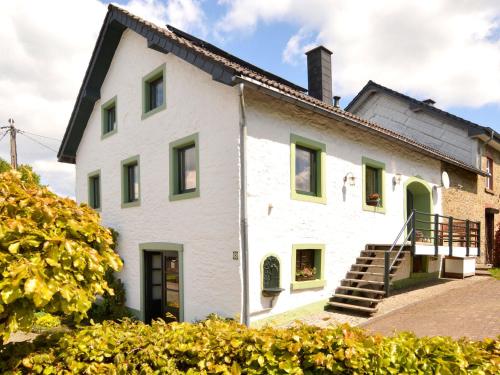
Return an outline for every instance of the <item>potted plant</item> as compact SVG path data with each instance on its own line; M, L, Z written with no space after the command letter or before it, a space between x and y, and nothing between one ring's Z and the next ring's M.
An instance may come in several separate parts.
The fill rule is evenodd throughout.
M301 269L296 271L296 281L300 281L315 280L317 271L315 267L309 268L311 267L305 267Z
M366 204L372 206L378 206L380 202L380 195L377 193L373 193L368 195Z

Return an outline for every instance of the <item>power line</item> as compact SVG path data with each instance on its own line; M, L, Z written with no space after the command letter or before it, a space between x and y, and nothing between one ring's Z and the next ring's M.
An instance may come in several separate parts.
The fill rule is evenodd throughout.
M43 138L56 141L59 142L62 140L54 138L41 135L29 132L22 130L18 130L18 132L23 133L29 134L35 136L42 138Z
M5 136L9 133L9 130L6 130L0 137L0 141L2 141Z
M42 143L28 135L23 131L18 131L18 133L24 136L34 142L40 145L41 146L46 148L52 151L57 153L58 151L49 146L46 145Z

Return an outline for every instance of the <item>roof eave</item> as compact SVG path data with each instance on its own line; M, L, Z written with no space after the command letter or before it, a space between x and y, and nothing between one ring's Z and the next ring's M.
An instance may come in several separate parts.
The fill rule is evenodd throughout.
M344 122L348 124L362 129L371 133L398 143L414 150L420 153L455 166L482 176L486 176L487 174L481 170L469 165L464 164L460 162L447 157L431 150L421 148L413 144L405 142L405 141L373 129L360 122L336 112L333 112L292 96L286 94L277 89L264 85L259 82L246 77L238 76L234 78L236 82L242 82L257 90L259 90L269 95L310 110L333 119Z

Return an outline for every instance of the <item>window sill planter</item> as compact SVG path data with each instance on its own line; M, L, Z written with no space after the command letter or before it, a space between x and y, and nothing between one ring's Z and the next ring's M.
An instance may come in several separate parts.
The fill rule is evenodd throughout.
M316 279L314 280L302 281L298 281L292 282L291 287L292 290L313 289L316 288L323 288L326 284L326 280Z
M279 295L285 289L281 288L264 288L262 291L262 295L265 297L275 297Z
M380 200L376 199L378 200L367 200L366 204L369 206L375 206L375 207L379 206Z

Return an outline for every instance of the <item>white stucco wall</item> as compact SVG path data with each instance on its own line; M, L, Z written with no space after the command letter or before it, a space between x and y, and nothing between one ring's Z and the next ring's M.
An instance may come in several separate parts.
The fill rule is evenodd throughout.
M247 90L248 152L249 261L250 273L250 309L253 321L316 301L330 297L366 244L391 244L404 223L404 183L411 176L419 176L433 186L440 183L440 162L355 129L302 110L253 91ZM290 199L290 137L291 133L327 144L326 178L327 204L310 203ZM317 243L326 244L325 266L327 284L324 288L311 290L291 291L291 262L292 244ZM385 191L386 214L367 212L362 209L362 156L386 163ZM285 289L276 300L273 310L269 311L270 298L261 296L260 266L263 258L268 253L278 254L281 264L281 287ZM433 200L435 213L441 213L441 192L439 188ZM343 178L350 171L356 178L356 186L344 186ZM401 184L394 186L392 181L395 174L402 174Z
M239 118L237 89L213 81L209 75L171 54L163 54L147 48L146 40L132 31L125 31L101 90L101 100L96 103L77 153L76 173L77 201L87 202L87 174L100 168L102 189L102 216L104 224L114 228L120 233L118 249L125 265L120 277L126 284L128 305L136 310L140 309L140 259L139 244L147 242L166 242L182 244L184 248L184 316L187 321L202 318L213 311L232 318L241 312L241 292L240 263L232 259L232 252L239 250L239 184L238 153ZM169 202L169 142L199 132L200 180L201 197ZM166 109L141 121L141 78L166 62ZM121 208L121 180L120 161L135 155L140 155L140 190L141 202L139 207ZM101 104L117 95L117 133L101 141Z
M375 122L388 129L398 132L427 145L450 155L473 166L480 167L478 156L478 141L469 137L467 127L461 123L455 121L442 118L425 111L414 112L409 108L409 104L403 100L378 91L377 93L372 95L354 111L352 112L364 118Z

